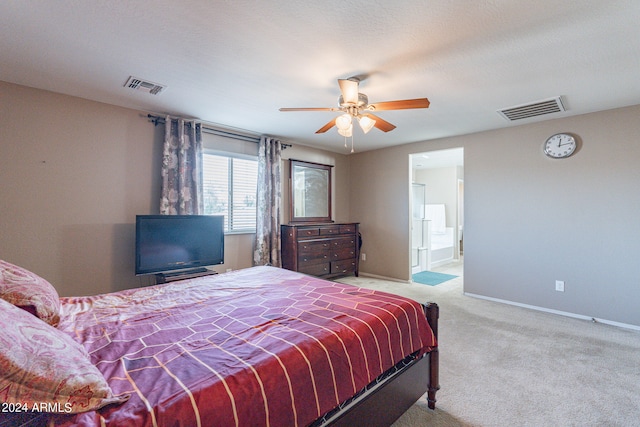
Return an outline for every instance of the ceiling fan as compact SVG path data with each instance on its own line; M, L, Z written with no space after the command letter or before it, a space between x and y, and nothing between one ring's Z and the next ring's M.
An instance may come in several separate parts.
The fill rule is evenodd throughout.
M388 110L428 108L431 102L426 98L390 101L369 104L367 95L359 92L360 77L351 77L346 79L338 79L341 95L338 100L338 107L320 108L280 108L280 111L339 111L344 113L335 118L316 131L316 133L324 133L336 125L340 134L346 137L352 136L353 122L355 118L366 135L374 127L384 132L388 132L396 128L396 126L371 113Z

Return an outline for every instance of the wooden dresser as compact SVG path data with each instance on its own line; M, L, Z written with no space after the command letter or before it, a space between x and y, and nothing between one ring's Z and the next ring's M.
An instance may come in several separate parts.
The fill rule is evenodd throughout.
M329 277L354 274L358 277L359 255L359 223L319 223L314 224L295 224L281 225L281 243L282 265L286 269L320 277Z

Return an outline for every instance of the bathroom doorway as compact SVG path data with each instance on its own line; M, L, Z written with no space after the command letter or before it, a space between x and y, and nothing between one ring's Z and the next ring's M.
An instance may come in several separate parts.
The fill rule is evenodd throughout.
M424 218L424 206L426 203L426 184L420 183L412 182L412 233L411 231L412 246L411 257L412 269L411 273L415 274L426 269L427 261L426 257L427 255L426 246L428 243L427 229L425 227L427 224Z
M462 258L464 227L464 177L463 148L455 148L410 154L411 182L410 212L412 213L410 239L411 237L411 275L424 271L429 271L451 263L461 263Z

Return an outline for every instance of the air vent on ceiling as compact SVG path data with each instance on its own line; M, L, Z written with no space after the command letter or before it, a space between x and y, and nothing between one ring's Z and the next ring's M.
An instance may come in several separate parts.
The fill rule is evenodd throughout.
M124 86L131 89L145 92L149 93L153 95L157 95L166 88L166 86L148 81L138 78L131 76L128 80Z
M566 111L562 103L561 96L528 104L512 107L498 110L498 113L506 119L510 121L517 121L517 120L529 118Z

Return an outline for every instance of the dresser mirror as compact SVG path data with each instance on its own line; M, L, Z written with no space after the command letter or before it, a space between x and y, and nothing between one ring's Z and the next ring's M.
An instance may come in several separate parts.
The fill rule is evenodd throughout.
M320 164L295 160L290 160L290 185L291 189L290 200L290 222L332 222L331 215L331 165Z

